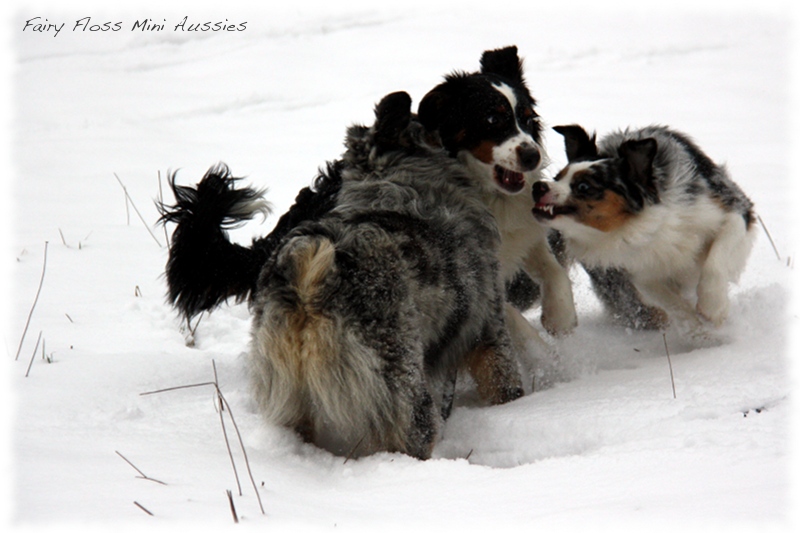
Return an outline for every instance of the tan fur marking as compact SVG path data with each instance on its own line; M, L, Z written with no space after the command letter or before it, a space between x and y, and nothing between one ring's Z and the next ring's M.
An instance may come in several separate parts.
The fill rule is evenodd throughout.
M609 232L621 227L631 218L632 214L627 207L627 204L623 197L611 191L605 191L603 199L596 201L586 202L579 211L578 220L584 224L604 232Z
M468 362L468 369L476 383L478 392L482 399L493 405L501 404L516 399L508 397L508 391L506 379L498 370L499 359L497 354L493 349L486 347L478 347L469 355Z
M307 304L311 302L316 294L320 285L324 280L327 273L333 264L335 256L335 249L331 241L325 240L309 242L308 245L295 251L295 262L296 268L295 289L303 304Z
M301 382L303 374L309 372L309 364L313 365L319 354L331 355L335 348L334 328L328 319L316 312L315 298L319 290L334 262L335 248L328 239L304 242L292 251L292 260L295 266L295 276L293 283L299 302L296 307L285 315L286 332L275 336L274 341L282 346L276 350L275 357L284 359L286 366L297 382Z
M493 156L493 150L496 146L496 144L490 141L482 141L481 143L470 151L475 158L484 163L489 164L493 164L494 161Z
M554 179L555 181L559 181L563 179L568 173L570 167L566 167L564 168L558 172ZM577 176L580 173L576 173Z

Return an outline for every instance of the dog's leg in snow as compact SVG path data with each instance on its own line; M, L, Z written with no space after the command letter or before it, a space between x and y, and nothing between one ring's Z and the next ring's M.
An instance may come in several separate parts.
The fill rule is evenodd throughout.
M679 333L697 341L708 340L708 334L694 308L681 294L682 288L669 281L661 279L636 279L635 284L646 303L658 306L665 310L672 324L677 328Z
M492 404L502 404L516 399L524 395L524 391L518 368L518 362L515 356L515 347L503 318L498 317L485 325L482 340L467 357L467 363L470 373L475 381L481 397ZM506 308L516 311L509 303L502 303ZM501 302L497 302L499 312Z
M471 352L468 362L470 372L475 380L480 397L493 405L506 403L522 396L524 392L514 361L492 347L482 346Z
M525 260L525 265L531 275L542 284L542 311L541 320L542 324L549 333L555 336L562 336L572 332L577 325L577 315L575 309L571 283L566 271L557 261L551 250L543 233L541 238Z
M743 217L737 213L731 213L727 217L725 222L711 245L705 261L702 266L701 274L697 289L697 312L716 326L720 326L727 316L729 304L728 293L728 283L737 281L743 269L753 244L755 232L747 230Z
M507 303L505 307L506 324L525 377L524 381L527 393L533 391L526 388L533 386L537 375L543 373L539 370L552 366L557 359L557 355L554 349L543 340L539 333L517 309Z

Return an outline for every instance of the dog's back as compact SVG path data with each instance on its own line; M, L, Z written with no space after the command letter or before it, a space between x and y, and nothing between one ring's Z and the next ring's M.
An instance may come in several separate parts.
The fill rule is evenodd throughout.
M695 203L700 196L708 196L718 202L724 211L739 214L749 229L753 222L753 203L729 176L725 167L717 164L697 146L693 140L681 132L662 126L655 125L637 129L626 129L607 134L598 143L597 148L599 157L615 157L621 145L629 141L638 141L649 138L655 140L658 148L652 163L655 190L658 195L658 202L670 205L685 205Z

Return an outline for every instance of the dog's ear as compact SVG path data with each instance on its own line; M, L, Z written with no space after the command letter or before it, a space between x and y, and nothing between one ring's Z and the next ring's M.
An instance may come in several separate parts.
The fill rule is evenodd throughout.
M619 156L627 163L627 168L632 178L639 183L646 183L653 180L653 174L652 170L653 164L657 150L657 143L655 139L650 138L639 140L629 140L620 145L618 152Z
M400 137L407 128L411 119L411 97L405 92L396 92L385 96L377 105L375 109L374 141L379 153L398 148L401 144Z
M518 51L516 45L494 50L488 50L483 53L480 61L481 69L481 73L496 75L518 83L524 83L522 62L518 56Z
M658 201L658 195L653 172L653 164L657 151L657 143L655 139L650 138L639 140L630 140L623 143L618 149L618 153L625 163L625 168L632 181L642 188L643 195L653 201Z
M566 154L569 163L580 161L590 161L598 159L598 154L596 144L596 135L589 136L587 132L579 125L565 125L552 128L564 137Z
M445 111L449 100L449 96L441 86L437 86L425 95L419 105L417 115L420 122L427 131L432 132L438 131L444 121Z

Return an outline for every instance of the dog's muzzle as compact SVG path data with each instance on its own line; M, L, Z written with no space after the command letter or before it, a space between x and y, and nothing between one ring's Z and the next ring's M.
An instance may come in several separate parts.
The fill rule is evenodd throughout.
M547 183L543 181L538 181L533 184L532 189L533 198L536 203L540 202L545 195L550 191L549 187Z
M531 171L535 170L541 161L541 154L539 149L534 144L524 143L516 148L519 163L523 171Z

